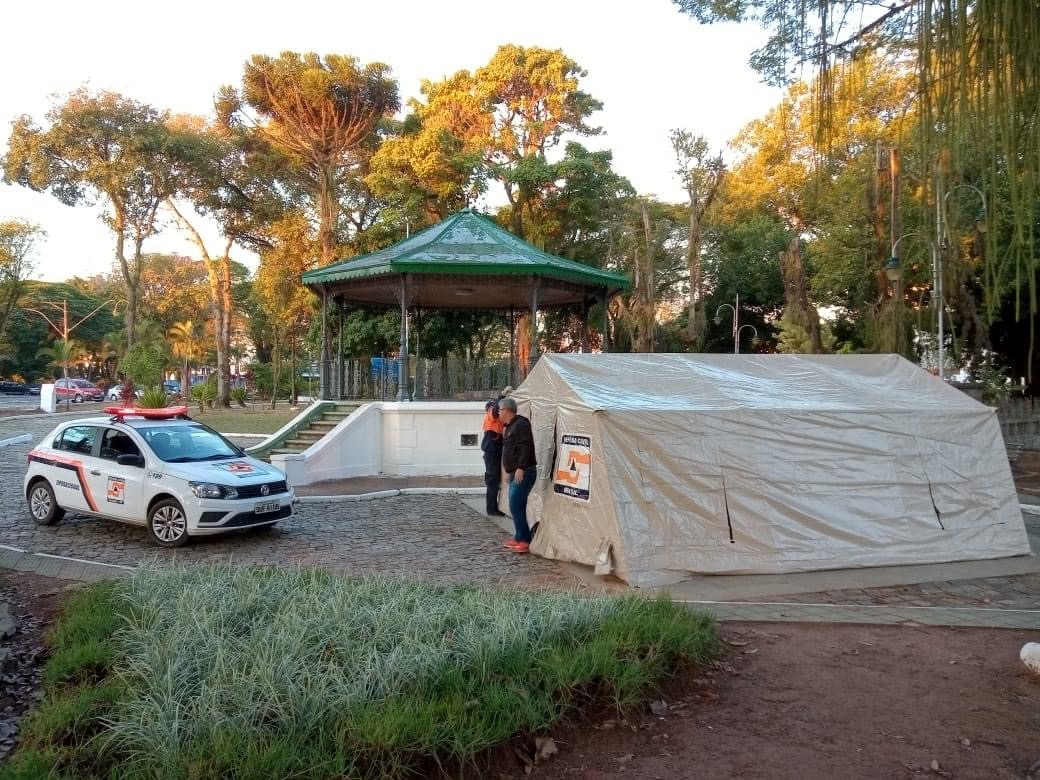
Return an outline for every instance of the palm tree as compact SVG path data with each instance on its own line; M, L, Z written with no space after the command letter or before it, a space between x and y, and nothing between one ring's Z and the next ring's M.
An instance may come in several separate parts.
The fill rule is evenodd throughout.
M190 369L191 361L197 357L202 347L198 324L190 320L174 323L170 329L168 337L173 354L183 360L182 385L182 393L186 398L191 389L190 376Z
M86 349L79 341L71 339L55 339L51 346L39 348L36 357L48 359L48 367L52 366L62 368L64 377L68 378L68 366L85 355Z

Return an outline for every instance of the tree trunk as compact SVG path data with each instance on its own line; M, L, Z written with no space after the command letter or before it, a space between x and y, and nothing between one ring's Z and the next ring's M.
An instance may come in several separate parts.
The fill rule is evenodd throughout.
M232 242L228 240L224 253L219 262L220 287L219 324L217 335L218 388L217 405L228 409L231 405L230 392L230 362L231 320L233 304L231 293L231 279L229 254Z
M329 167L318 171L318 182L317 203L319 215L319 239L321 247L321 265L325 266L333 262L336 258L336 226L339 204L334 179L335 173L333 168Z
M133 347L136 337L137 299L132 281L132 274L125 255L125 218L120 207L116 206L115 210L114 229L116 236L115 258L120 269L124 284L124 290L127 298L125 320L127 343L127 350Z
M295 408L298 404L297 371L296 332L295 322L290 331L291 372L290 385L290 406ZM340 385L342 380L337 380Z
M221 256L214 260L210 254L200 233L184 216L172 199L167 199L166 203L199 251L201 259L205 265L209 281L210 303L214 325L217 359L217 396L214 402L215 406L230 408L230 327L233 304L231 293L230 252L234 239L226 236L224 250Z
M275 332L272 368L272 389L271 410L276 409L280 375L281 352L280 345L280 341L276 330Z
M796 236L792 241L789 250L781 253L780 264L785 293L785 307L784 316L804 329L809 338L809 352L816 354L823 353L819 313L809 300L807 279L801 253L801 240Z

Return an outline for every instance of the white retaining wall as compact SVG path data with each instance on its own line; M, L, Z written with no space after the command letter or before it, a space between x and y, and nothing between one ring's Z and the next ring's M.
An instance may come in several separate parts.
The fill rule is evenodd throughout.
M366 476L478 476L483 474L482 454L479 447L484 409L484 402L374 402L361 407L305 452L297 454L276 454L271 456L271 463L286 472L292 485L305 485L324 480ZM476 443L468 446L462 443L462 435L476 436Z

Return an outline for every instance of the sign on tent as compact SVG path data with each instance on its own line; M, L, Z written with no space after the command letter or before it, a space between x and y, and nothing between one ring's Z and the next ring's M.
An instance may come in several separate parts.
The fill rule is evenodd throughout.
M590 497L590 477L592 461L591 454L591 436L563 434L560 441L558 461L554 479L554 491L559 494L587 502Z

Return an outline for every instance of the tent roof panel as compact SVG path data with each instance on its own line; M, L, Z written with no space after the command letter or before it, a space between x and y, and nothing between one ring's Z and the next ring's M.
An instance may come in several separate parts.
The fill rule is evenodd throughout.
M699 410L854 411L875 412L936 410L978 412L988 408L897 355L740 355L698 354L544 354L535 369L558 375L588 407L595 409L636 411ZM518 398L529 394L538 385L537 377L531 387L518 389Z

